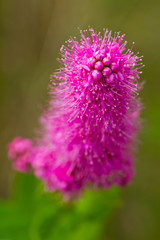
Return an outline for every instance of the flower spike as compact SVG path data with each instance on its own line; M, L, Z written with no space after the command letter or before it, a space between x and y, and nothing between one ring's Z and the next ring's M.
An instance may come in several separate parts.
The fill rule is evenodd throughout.
M40 139L33 141L33 143L28 139L17 138L9 144L9 157L13 159L14 167L17 171L28 172L28 164L32 169L34 174L46 184L49 190L53 191L58 190L64 194L69 196L75 193L79 193L84 188L92 183L93 186L98 187L108 188L114 185L125 186L130 182L134 174L133 165L134 156L133 155L137 132L140 127L139 120L139 113L141 109L141 105L137 95L140 88L138 83L142 59L132 52L133 44L131 49L126 50L126 40L124 43L124 35L116 34L112 37L108 30L104 30L104 36L97 34L91 27L88 31L80 31L81 37L79 41L75 38L67 41L67 46L62 46L60 50L62 56L59 60L62 66L52 77L50 89L51 98L49 103L49 107L43 114L40 120L42 127Z

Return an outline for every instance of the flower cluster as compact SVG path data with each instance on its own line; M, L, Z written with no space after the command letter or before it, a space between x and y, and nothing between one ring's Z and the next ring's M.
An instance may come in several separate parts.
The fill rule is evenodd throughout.
M107 188L115 184L123 186L129 183L133 176L133 153L135 145L137 131L140 127L139 120L140 102L137 97L139 89L138 83L142 59L132 52L132 48L127 50L125 48L127 42L123 40L125 35L120 36L118 32L112 37L108 30L104 30L104 36L95 33L93 29L89 29L89 31L81 31L81 37L80 41L75 38L68 41L67 46L62 46L61 51L62 56L60 60L62 67L51 78L52 83L50 87L51 98L48 109L44 111L40 121L42 126L41 137L33 143L29 140L23 139L19 137L9 144L9 155L14 161L14 166L17 170L25 172L31 168L35 175L44 181L48 188L52 191L58 190L62 192L66 195L70 195L74 193L79 193L81 189L92 184L93 186Z

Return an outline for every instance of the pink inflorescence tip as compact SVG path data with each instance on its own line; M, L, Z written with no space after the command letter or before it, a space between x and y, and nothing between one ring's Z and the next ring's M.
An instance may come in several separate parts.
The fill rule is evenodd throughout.
M102 76L101 72L97 70L93 70L92 72L92 76L94 80L99 80L103 77Z
M115 34L112 38L111 32L105 31L103 36L95 33L93 29L89 29L89 31L81 31L81 38L79 42L76 38L68 41L68 47L62 46L61 51L62 58L59 61L64 65L58 72L53 75L51 90L51 99L49 105L49 109L45 111L40 120L42 125L41 136L38 140L36 139L33 143L29 140L18 137L9 144L9 157L13 159L14 167L17 171L27 172L31 167L33 173L44 182L50 191L60 190L66 196L81 192L82 189L91 184L97 187L107 188L113 185L118 185L123 186L129 183L133 176L133 150L135 146L137 130L140 126L139 122L140 102L137 98L138 92L140 88L138 83L140 71L138 70L142 67L141 58L134 54L131 49L125 50L127 42L123 41L124 35Z

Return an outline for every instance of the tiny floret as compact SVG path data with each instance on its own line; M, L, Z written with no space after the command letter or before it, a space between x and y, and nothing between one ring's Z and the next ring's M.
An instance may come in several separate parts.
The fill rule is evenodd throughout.
M66 197L76 193L80 193L82 189L89 186L107 188L113 185L125 186L130 182L134 174L134 152L136 145L137 132L140 127L139 115L141 108L140 100L137 96L140 89L139 78L140 80L140 73L139 69L143 67L141 58L132 52L133 44L130 49L126 49L126 42L123 35L116 33L112 36L110 31L105 30L103 36L99 33L97 34L93 29L89 28L89 31L80 31L81 37L79 41L75 38L68 41L66 46L61 46L61 57L59 60L62 66L56 73L52 75L50 90L51 96L48 109L45 110L40 120L42 128L40 137L32 142L28 139L16 138L9 144L8 149L9 157L13 159L14 168L19 171L26 172L31 170L36 176L42 180L50 191L61 191Z

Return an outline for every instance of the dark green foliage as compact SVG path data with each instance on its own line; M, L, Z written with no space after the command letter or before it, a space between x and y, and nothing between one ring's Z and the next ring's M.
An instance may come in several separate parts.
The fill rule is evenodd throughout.
M82 194L82 197L71 202L64 202L58 193L45 193L42 185L34 177L21 174L17 174L15 178L13 189L13 195L11 200L7 202L0 202L0 239L15 240L51 240L55 239L62 240L60 239L71 240L79 240L83 239L88 240L95 240L100 238L107 225L108 218L111 212L118 204L119 189L115 188L107 191L102 190L95 192L87 191Z

